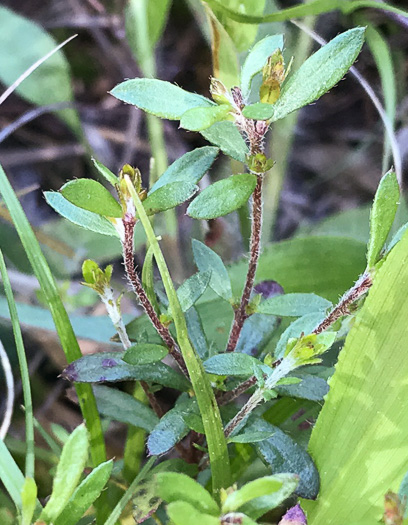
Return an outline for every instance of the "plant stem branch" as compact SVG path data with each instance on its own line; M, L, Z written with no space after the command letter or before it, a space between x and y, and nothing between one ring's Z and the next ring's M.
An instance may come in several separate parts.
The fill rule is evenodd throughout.
M188 377L188 371L182 355L175 341L167 327L162 324L156 312L143 287L135 268L134 259L134 248L133 239L135 223L135 218L127 215L123 220L124 230L123 253L125 269L129 281L145 312L151 321L156 330L164 342L168 347L170 353L177 363L184 374Z
M227 404L235 399L245 392L250 388L256 384L257 380L256 376L251 376L250 378L243 382L231 391L224 393L217 399L219 406L223 406Z
M337 321L341 317L350 314L349 306L367 292L372 285L372 278L368 273L364 273L351 289L347 291L336 306L331 311L324 320L320 322L318 326L311 332L314 334L320 334Z
M243 326L244 322L248 316L246 311L250 298L253 287L260 253L260 249L262 222L262 196L263 174L257 175L257 183L253 194L252 211L252 221L250 247L250 259L245 283L239 307L235 310L234 320L229 339L226 351L233 352L237 345Z
M145 230L147 238L155 257L173 315L177 334L177 338L191 381L201 414L208 446L212 477L213 493L219 499L220 490L231 485L230 465L226 440L224 436L222 422L218 406L212 388L201 361L190 342L185 318L180 306L177 294L173 284L156 236L141 201L128 176L125 176L129 191L134 201L137 213Z

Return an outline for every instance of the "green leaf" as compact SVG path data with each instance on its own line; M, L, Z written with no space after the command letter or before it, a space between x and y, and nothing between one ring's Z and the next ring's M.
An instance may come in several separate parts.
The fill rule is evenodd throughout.
M279 320L275 317L259 314L252 314L244 323L235 352L238 353L243 353L251 355L259 355L265 348L277 328L279 324Z
M204 4L208 22L210 27L213 70L213 76L221 81L229 89L239 84L239 67L237 53L235 46L228 33L207 4Z
M274 509L280 505L292 495L296 489L299 483L299 479L297 475L291 474L275 474L273 477L277 480L281 481L282 485L280 489L270 494L256 498L243 506L240 510L255 520L263 516L267 512ZM298 525L297 523L292 525Z
M227 271L221 258L212 250L200 241L193 239L192 241L192 245L194 260L199 271L204 273L210 271L211 275L209 285L213 290L216 293L221 297L228 301L232 298L231 282Z
M22 510L21 525L32 525L33 517L37 503L37 486L34 479L26 477L24 483L21 493L22 505Z
M62 303L58 288L32 229L16 196L2 168L0 166L0 192L5 202L34 272L40 285L49 309L64 352L69 363L82 355L66 311ZM100 421L91 387L87 385L75 385L83 417L89 427L92 461L95 466L106 460L105 446Z
M4 6L0 6L0 24L2 28L0 39L0 80L7 86L12 85L16 79L35 63L56 47L58 43L38 24L13 12ZM73 95L69 65L62 51L58 51L49 58L34 71L17 87L16 92L26 100L40 106L62 102L69 102L73 100ZM78 133L81 129L80 122L76 111L72 109L67 109L59 112L60 117Z
M209 169L217 157L219 150L218 148L210 146L200 147L185 154L170 165L151 188L150 193L154 192L159 188L173 182L184 182L197 184Z
M180 122L180 127L192 131L201 131L207 129L215 123L221 121L226 120L232 108L227 104L223 104L212 107L202 107L192 108L182 115Z
M233 175L228 178L216 182L201 192L188 207L187 214L196 219L211 219L226 215L237 209L247 202L255 188L256 184L256 175L244 173L243 174Z
M88 433L84 425L79 425L73 432L64 446L61 455L53 481L53 487L51 495L38 520L48 523L54 523L68 502L78 484L87 460L89 444L88 437Z
M296 377L288 377L284 379L297 379L301 381L295 384L286 384L280 383L275 388L280 396L284 396L310 400L313 401L322 401L329 391L329 387L325 379L314 375L305 373L301 370L295 370Z
M220 510L216 502L214 501L209 492L206 491L204 487L188 476L175 472L162 472L156 474L157 488L157 492L162 499L168 503L175 501L184 501L194 506L198 511L217 516Z
M208 344L207 340L200 317L195 307L191 307L187 312L185 312L189 336L194 347L198 354L201 359L205 358L208 354Z
M48 191L43 193L47 202L56 212L73 223L86 229L103 235L114 236L118 237L118 234L112 223L108 221L105 217L78 207L72 204L59 193Z
M138 366L129 365L122 360L124 352L105 352L84 356L68 365L62 373L62 376L71 381L90 383L97 382L112 382L128 380L142 380L156 383L183 391L188 389L190 385L186 378L167 365L161 363L157 363Z
M100 215L112 217L122 217L122 209L120 205L109 192L106 188L96 181L89 179L76 179L65 184L60 190L63 197L76 206L86 210Z
M147 443L148 450L151 455L159 455L167 452L184 437L189 433L189 428L184 420L184 416L191 412L197 412L198 408L195 400L189 398L181 397L177 402L175 407L167 412L160 420L151 433L148 438Z
M273 432L247 432L230 437L228 440L229 443L252 443L261 441L269 438L273 436Z
M234 353L224 353L213 356L204 362L204 367L207 373L223 376L231 376L248 377L253 375L254 365L263 365L263 363L257 359L249 355L241 353Z
M279 473L284 473L297 474L299 477L299 485L295 493L303 498L312 499L316 497L319 491L319 475L317 469L308 453L280 429L259 418L253 417L245 427L245 431L254 431L273 432L272 438L253 444L261 458L274 474Z
M135 427L144 429L148 432L152 431L159 421L152 409L136 399L131 395L116 389L101 385L94 385L93 390L97 403L98 410L100 414L109 419L131 425Z
M325 317L324 312L314 312L305 315L299 318L295 321L289 325L289 326L283 333L280 338L278 342L274 354L274 358L278 359L284 356L289 339L294 338L298 338L302 333L306 334L310 334L313 330Z
M188 523L193 523L203 525L219 525L220 521L219 519L211 515L200 513L196 508L196 507L184 501L175 501L168 505L167 509L167 513L170 518L175 525L185 525Z
M101 464L92 471L81 483L76 489L63 510L54 523L56 525L77 525L80 519L99 496L109 479L113 465L113 460L109 460Z
M119 180L117 176L112 173L108 168L94 158L91 159L94 165L97 170L108 182L114 186L118 184Z
M261 72L269 56L270 56L278 49L283 50L283 35L272 35L266 37L255 44L253 48L249 52L242 67L241 76L241 88L244 99L249 98L253 78L256 74Z
M256 498L269 495L278 491L282 488L283 482L279 477L271 476L264 476L248 483L239 489L230 493L223 504L222 511L226 513L235 511L247 503Z
M154 79L138 78L125 81L117 86L110 92L113 96L122 101L136 106L145 111L159 117L171 120L180 120L183 114L190 109L197 107L211 106L216 104L203 96L188 92L175 85L165 81Z
M128 348L125 353L122 360L129 364L134 365L141 365L153 363L160 361L168 354L168 348L159 345L146 343L144 344L135 344Z
M168 503L179 501L189 502L197 511L218 516L220 511L218 505L204 487L188 476L184 474L172 472L163 472L156 475L158 493L161 498Z
M151 45L154 46L159 39L162 33L165 26L168 14L171 4L171 0L155 0L154 2L148 1L147 3L148 31L150 39Z
M330 390L311 437L309 449L321 474L321 489L318 500L305 505L309 521L315 525L325 524L335 516L335 524L345 523L352 515L355 522L366 521L373 523L383 514L384 495L389 490L396 492L406 472L408 461L408 423L405 404L408 394L408 355L406 351L408 340L407 324L408 304L408 237L406 234L388 256L386 260L376 273L373 286L349 333L330 382ZM342 475L338 475L340 467Z
M204 272L199 272L195 274L186 280L177 290L177 294L180 304L182 311L185 312L191 308L203 294L207 288L209 284L211 276L211 271L209 270ZM171 312L171 309L168 310Z
M293 293L291 294L278 295L262 302L257 308L257 312L265 314L274 315L282 317L286 316L291 317L300 317L313 312L323 312L332 307L332 303L321 297L312 293Z
M158 508L162 502L161 498L157 494L157 485L154 475L153 477L154 468L148 477L142 480L135 489L133 495L133 510L132 515L137 524L142 523L152 515ZM160 463L156 468L160 466Z
M370 215L370 237L367 250L367 269L373 268L378 259L393 223L398 206L400 195L399 185L394 171L391 170L384 175L379 184L374 200Z
M340 34L306 60L298 70L289 76L282 89L281 95L275 104L270 106L269 116L263 112L263 120L277 121L290 113L316 100L338 83L347 72L359 54L364 41L364 28L357 27ZM249 109L244 109L244 115L250 118L251 113Z
M175 207L181 204L192 197L198 190L198 187L193 183L179 181L181 182L172 182L160 187L153 192L149 192L148 197L143 201L143 205L148 215L152 215Z
M222 122L217 122L207 129L202 131L201 134L204 138L222 150L224 154L234 159L244 163L249 152L247 144L233 122L224 121Z
M150 246L146 252L145 259L143 264L142 273L142 284L145 291L156 313L160 314L160 308L157 299L154 286L154 271L153 267L154 255Z

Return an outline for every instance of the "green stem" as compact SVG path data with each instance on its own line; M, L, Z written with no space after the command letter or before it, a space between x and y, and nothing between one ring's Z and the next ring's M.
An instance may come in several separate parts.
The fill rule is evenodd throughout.
M221 488L228 488L231 483L231 478L228 452L219 409L211 385L205 372L201 361L197 355L190 342L185 318L183 313L164 258L151 224L138 195L127 176L128 189L134 201L137 213L141 221L158 266L173 315L179 346L189 373L200 411L206 435L212 474L213 491L217 498Z
M148 473L151 469L153 465L156 460L156 456L152 456L147 462L128 488L125 493L117 504L108 518L103 525L115 525L117 521L120 517L123 511L133 496L135 492L136 487L140 482Z
M124 458L123 475L126 480L130 482L137 474L140 470L141 464L145 449L146 430L129 425L124 453ZM147 404L147 398L139 382L134 387L133 397L145 404Z
M25 412L26 440L25 476L28 478L34 478L35 457L34 450L34 426L33 409L30 382L29 372L21 330L15 302L2 251L0 249L0 269L12 324L16 347L21 375L24 402Z

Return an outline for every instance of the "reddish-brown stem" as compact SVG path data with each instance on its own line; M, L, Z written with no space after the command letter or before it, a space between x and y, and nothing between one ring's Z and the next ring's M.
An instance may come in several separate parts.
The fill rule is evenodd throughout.
M157 399L154 394L150 392L149 385L144 381L140 381L140 384L148 400L150 405L157 416L160 418L164 415L164 412Z
M254 283L257 266L260 252L260 248L262 221L262 197L263 173L257 176L257 183L252 198L252 219L250 249L250 259L245 283L240 303L235 312L233 325L231 330L226 352L233 352L237 346L238 340L242 330L244 322L248 316L246 311L250 298Z
M144 310L161 338L169 349L169 352L176 361L183 373L188 377L188 371L180 351L174 339L169 330L160 320L143 287L135 268L134 257L134 248L133 239L135 223L134 217L126 215L123 220L124 230L123 252L124 262L127 277L132 288L139 300Z
M313 330L312 334L320 334L337 321L341 317L350 314L349 306L367 292L372 285L372 279L369 274L365 273L361 277L351 289L346 293L335 307L331 311L324 320L320 322L318 326Z
M219 396L219 398L217 399L219 406L223 406L227 404L235 399L245 392L250 388L256 384L257 380L256 376L251 376L251 377L239 385L234 389L228 392L226 392Z

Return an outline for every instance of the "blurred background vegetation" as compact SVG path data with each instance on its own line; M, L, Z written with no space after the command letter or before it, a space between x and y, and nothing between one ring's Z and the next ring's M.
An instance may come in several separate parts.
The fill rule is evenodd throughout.
M128 77L154 76L207 96L212 68L210 33L203 6L198 0L136 0L129 5L126 0L5 0L0 7L0 78L2 92L32 63L70 35L78 34L59 54L44 64L0 106L0 160L36 232L59 285L84 353L107 350L113 331L93 291L80 286L82 260L90 257L102 264L114 263L118 291L125 288L118 240L82 230L59 218L45 202L42 191L59 189L67 179L98 176L90 161L91 154L116 173L125 162L141 168L146 185L183 153L206 143L200 135L179 129L177 122L153 120L134 107L125 105L109 95L109 90ZM368 238L368 209L382 172L391 164L382 121L363 87L350 75L317 103L276 124L270 135L269 151L277 164L271 172L266 193L264 243L309 234L343 235L364 241ZM66 362L29 263L4 207L0 205L0 246L4 252L19 305L31 373L36 419L61 440L82 420L78 407L70 400L69 385L57 377ZM368 25L367 42L356 65L383 103L394 128L402 160L402 184L406 181L408 154L408 17L383 10L379 8L360 9L347 16L337 10L301 19L303 24L327 40L351 26ZM190 238L203 238L230 263L243 255L247 241L248 211L196 225L180 208L177 218L166 214L158 226L165 238L165 246L175 279L179 282L192 272ZM318 46L306 32L288 21L253 25L235 23L215 8L215 12L226 27L242 61L246 50L265 34L285 33L287 63L293 54L295 68ZM296 2L264 0L227 0L224 4L245 14L260 15L292 7ZM6 443L17 456L24 453L23 415L21 405L21 385L17 380L14 418ZM0 295L0 337L7 349L18 379L17 360L4 295ZM110 425L107 440L110 454L121 457L126 426L116 423ZM37 456L44 459L43 494L51 492L47 470L57 457L45 450ZM232 169L226 158L219 158L208 176L216 180ZM140 312L132 297L124 295L123 308L128 320ZM5 387L2 375L0 386L0 414L4 412ZM397 225L408 220L407 207L402 205ZM139 239L139 263L143 254L143 239Z

